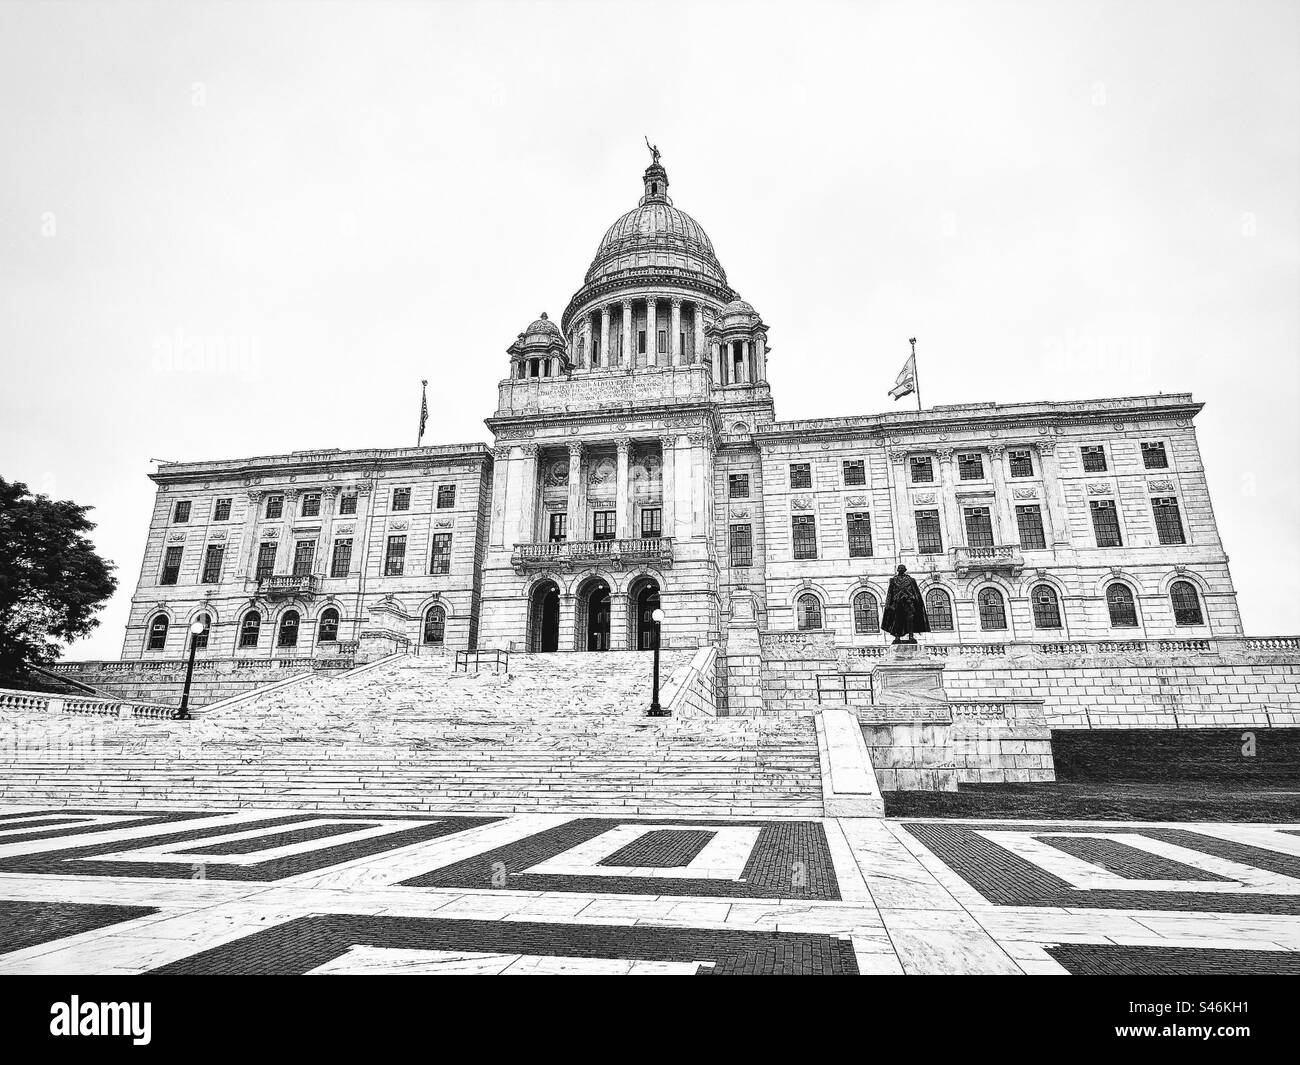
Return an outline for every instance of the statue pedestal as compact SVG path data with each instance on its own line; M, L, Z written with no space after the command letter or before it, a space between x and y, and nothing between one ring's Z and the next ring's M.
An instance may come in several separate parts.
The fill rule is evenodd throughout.
M919 705L929 706L946 705L948 701L943 684L944 661L931 658L920 651L919 645L911 644L890 645L887 655L872 669L873 704L882 706Z

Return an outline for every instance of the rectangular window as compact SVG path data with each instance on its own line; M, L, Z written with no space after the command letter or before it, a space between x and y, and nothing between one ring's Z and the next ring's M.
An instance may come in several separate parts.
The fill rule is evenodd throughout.
M1081 447L1081 459L1084 472L1106 472L1107 465L1104 447L1099 445Z
M1009 454L1010 474L1013 478L1032 477L1034 472L1030 450L1010 450Z
M658 330L657 339L657 353L667 353L667 334L666 330Z
M686 336L685 332L679 332L679 352L686 353Z
M730 528L730 564L734 567L748 567L752 565L752 526L748 524L732 524Z
M616 531L615 511L598 511L593 514L593 539L597 541L614 540Z
M343 515L355 515L357 510L357 495L353 493L341 495L338 514Z
M1122 547L1118 516L1114 501L1110 500L1095 500L1090 503L1092 518L1098 548Z
M968 546L972 548L987 548L995 546L991 523L991 515L988 507L967 507L964 511L965 526Z
M1046 548L1045 537L1040 508L1038 505L1018 505L1015 509L1021 549L1032 550L1041 550Z
M933 464L931 457L913 457L909 460L910 470L911 483L933 483L934 479Z
M446 574L450 573L452 535L448 533L438 533L433 536L433 541L430 568L430 574Z
M797 560L808 560L817 558L817 550L815 517L811 515L797 515L792 517L793 557Z
M437 492L437 502L436 504L438 509L450 509L455 507L456 495L456 485L443 485L438 487Z
M213 521L218 522L223 522L230 519L232 504L232 498L218 498L215 502L213 516Z
M301 517L318 517L320 513L321 503L321 495L318 493L312 493L302 496Z
M205 584L214 584L220 582L221 572L225 549L224 545L208 545L206 549L201 582Z
M176 546L166 548L160 584L165 585L176 585L178 580L183 551L182 547Z
M638 330L638 342L637 350L638 354L644 354L646 351L646 332L643 330Z
M191 501L177 501L174 508L173 521L176 523L188 523L190 518L191 505Z
M728 480L728 498L748 498L750 493L749 486L749 474L730 474Z
M938 509L915 510L918 552L922 554L939 554L943 549Z
M260 543L255 573L255 578L259 581L273 576L278 546L278 542L272 541Z
M806 489L812 487L811 468L810 463L798 463L789 465L789 480L791 489Z
M964 481L971 480L983 480L984 474L982 456L978 453L958 453L958 459L959 479Z
M870 515L864 512L854 512L847 515L849 557L869 557L873 556Z
M549 518L549 541L553 543L564 543L567 538L567 513L550 513Z
M1159 543L1163 545L1180 545L1185 543L1185 535L1181 520L1179 505L1177 499L1172 497L1152 498L1152 503Z
M266 503L265 516L268 519L278 519L282 517L284 500L282 495L272 495L267 497Z
M861 486L866 484L865 460L845 460L843 464L843 481L846 486Z
M292 574L296 577L311 576L316 546L316 541L313 539L296 541Z
M661 508L644 508L641 512L641 538L645 539L658 538L662 536L662 515Z
M411 490L408 486L404 488L397 488L393 490L392 494L391 511L408 511L410 507Z
M394 535L387 538L384 572L384 576L399 576L404 574L404 570L406 547L406 535Z
M334 541L331 563L330 576L334 578L345 578L349 574L353 541L349 538L341 538Z
M1143 442L1140 446L1145 469L1164 469L1168 468L1169 463L1163 442Z

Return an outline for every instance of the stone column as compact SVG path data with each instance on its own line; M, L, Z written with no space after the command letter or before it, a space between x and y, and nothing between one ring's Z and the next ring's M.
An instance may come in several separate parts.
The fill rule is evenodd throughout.
M255 559L257 550L256 527L265 492L261 490L254 489L247 491L247 503L245 515L245 524L239 549L240 553L236 560L236 577L253 578L255 571Z
M941 499L947 538L946 548L950 549L966 545L964 518L957 503L953 465L953 449L945 447L937 450L940 468L940 483L939 494Z
M522 487L522 497L520 503L520 521L518 533L518 543L532 543L538 541L536 523L538 448L535 443L529 443L523 446L522 464L523 474L521 479Z
M713 382L715 386L719 386L724 383L721 374L721 343L715 340L711 344L710 358L711 360Z
M755 361L753 379L756 383L762 383L766 381L766 351L765 338L760 334L755 339Z
M913 514L911 514L906 481L906 451L889 451L890 473L894 491L894 502L895 520L894 525L896 553L914 552L916 548Z
M576 596L570 592L562 592L560 596L558 650L572 650L577 648L577 637L575 632L576 616Z
M331 522L336 506L336 499L340 490L337 485L329 485L322 488L321 517L321 530L317 538L317 545L312 573L323 576L328 574L330 545L327 541L327 535L331 528Z
M675 539L675 468L674 455L676 440L675 435L665 435L660 438L661 450L661 481L662 485L661 508L661 520L662 536Z
M707 457L707 438L703 432L693 432L688 435L689 448L686 453L689 475L691 508L690 513L689 534L692 539L708 535L709 509Z
M651 295L647 300L647 365L654 366L658 364L657 338L657 299Z
M629 622L628 613L629 598L626 592L611 589L610 598L611 609L610 628L610 650L627 650Z
M629 471L630 441L626 440L619 440L616 445L617 453L616 533L616 538L622 540L630 537L630 523L629 502L630 494Z
M746 339L742 341L742 369L741 373L742 383L752 383L753 379L751 348L750 340Z
M705 347L704 320L704 306L697 302L694 306L694 329L695 343L692 361L703 364L706 358Z
M609 346L610 309L608 304L601 308L600 346L599 351L599 356L607 367L611 364ZM593 366L597 364L593 361Z
M670 365L679 365L682 360L682 355L680 339L681 329L681 314L682 300L674 297L671 301L670 334L669 339Z
M581 490L583 445L579 442L572 442L568 445L569 453L568 500L566 526L566 540L570 542L586 539L581 503Z
M623 351L620 365L626 367L635 366L635 353L633 347L632 300L625 298L622 302L622 316Z
M999 546L1019 544L1019 536L1005 475L1005 443L990 443L989 448L995 497L995 508L999 529L995 532L994 543Z
M1044 440L1036 444L1047 507L1051 538L1050 542L1054 545L1067 545L1071 543L1071 539L1067 508L1058 465L1055 454L1056 440Z
M494 448L493 496L490 544L497 547L505 547L507 498L510 485L510 459L511 449L507 444Z

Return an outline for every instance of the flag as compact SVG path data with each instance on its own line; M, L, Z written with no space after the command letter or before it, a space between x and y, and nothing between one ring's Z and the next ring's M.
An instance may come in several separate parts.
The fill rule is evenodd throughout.
M422 440L426 425L428 416L427 395L427 380L422 380L422 399L417 442L417 447Z
M898 375L894 386L888 393L896 400L914 392L916 388L916 366L915 353L913 352Z

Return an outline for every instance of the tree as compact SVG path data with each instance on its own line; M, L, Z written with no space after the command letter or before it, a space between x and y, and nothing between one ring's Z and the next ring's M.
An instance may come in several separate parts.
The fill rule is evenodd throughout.
M0 677L21 678L25 664L45 666L57 660L62 644L87 634L100 623L93 615L115 590L114 565L100 557L86 534L96 527L87 517L90 507L31 494L26 484L0 479Z

